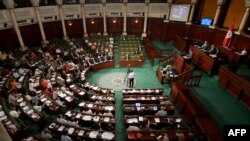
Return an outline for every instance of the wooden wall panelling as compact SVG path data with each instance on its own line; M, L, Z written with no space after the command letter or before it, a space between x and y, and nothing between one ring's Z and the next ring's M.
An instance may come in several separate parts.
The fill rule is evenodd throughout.
M202 17L211 18L213 19L215 15L217 8L217 0L202 0L204 1L203 4L203 8L201 12L201 15L200 20Z
M103 33L103 19L101 18L86 18L87 30L89 34L94 33Z
M18 49L20 47L18 39L16 34L15 29L12 28L12 29L1 30L0 35L1 39L0 46L0 50L2 51L6 51Z
M150 37L152 37L154 39L160 40L162 36L163 32L162 27L163 29L163 19L155 18L149 18L148 20L150 24L149 24L147 28L148 28L148 33L150 33Z
M107 29L109 34L120 34L118 35L122 34L123 30L123 17L121 18L107 18Z
M39 26L38 24L34 24L32 25L24 26L20 27L21 34L25 45L26 46L29 48L29 47L33 47L38 45L42 45L41 44L42 39L40 31Z
M167 39L172 39L173 36L177 35L181 37L183 37L183 33L184 29L183 23L173 22L169 22L169 24L167 30L167 34L166 39L169 40Z
M66 29L68 37L70 38L74 37L72 38L79 38L83 37L83 32L84 34L83 30L83 26L82 19L79 19L75 20L65 20Z
M210 44L214 44L216 46L222 46L223 42L224 39L227 32L228 31L225 31L216 29L214 30L213 31L212 36L210 40L208 41Z
M209 28L200 26L192 25L190 28L189 34L189 38L191 39L195 39L200 41L204 41L207 40L208 35L207 37L208 29Z
M55 21L57 22L53 22L43 23L43 25L44 29L47 40L50 40L54 38L63 38L63 33L62 28L61 21Z
M228 6L228 10L226 11L225 18L223 25L223 27L228 27L234 22L235 22L235 26L234 24L235 29L239 29L238 28L240 24L244 14L246 10L245 4L245 0L230 0L230 2Z
M183 35L184 37L188 37L189 35L190 30L191 26L187 25L184 26Z
M144 18L140 17L128 17L127 20L127 33L130 34L140 34L138 35L142 34L143 30L144 22ZM136 19L138 22L139 23L136 23Z
M166 39L167 30L168 26L168 23L167 22L163 22L162 27L162 32L161 41L166 42L170 41Z
M237 52L239 52L245 48L248 48L248 52L250 52L249 48L250 50L250 43L249 45L250 41L250 38L249 38L245 36L237 35L232 36L234 37L234 41L232 45L233 46L235 46Z

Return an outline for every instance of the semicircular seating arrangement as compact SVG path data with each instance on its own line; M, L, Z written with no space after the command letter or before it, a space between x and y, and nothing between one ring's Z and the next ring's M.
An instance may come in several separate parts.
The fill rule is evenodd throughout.
M50 44L42 48L25 51L12 58L5 63L1 69L2 73L6 74L1 83L0 119L13 140L20 140L25 137L30 136L34 136L39 140L43 139L43 135L40 135L41 132L47 131L51 132L53 140L59 140L62 135L69 135L74 140L89 140L93 139L102 140L116 140L115 125L115 107L114 90L100 87L90 84L86 80L89 74L100 69L114 67L113 46L113 42L111 43L108 36L94 36L85 40L81 39L61 40L57 39L49 42Z

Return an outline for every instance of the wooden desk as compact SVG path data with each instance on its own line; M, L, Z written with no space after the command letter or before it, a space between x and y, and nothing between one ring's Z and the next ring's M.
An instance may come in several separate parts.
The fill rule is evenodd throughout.
M207 109L203 105L193 93L181 83L173 83L172 87L171 96L172 97L173 95L175 100L176 99L177 104L183 112L184 113L184 117L191 123L194 124L199 131L199 134L205 137L210 141L224 140L222 138L223 135L221 130L218 125L214 122L208 113Z
M140 107L136 107L135 104L124 104L124 114L127 115L155 115L159 110L159 104L141 104L141 106ZM171 105L168 105L164 106L168 114L169 115L173 115L175 111L175 106Z
M56 135L53 136L53 138L60 139L61 135L62 135L68 132L69 131L71 131L69 135L72 139L73 140L78 140L76 139L81 138L83 140L102 140L106 138L103 138L105 132L106 135L108 132L110 139L108 139L114 141L116 140L116 136L114 132L112 132L101 130L94 130L87 128L74 127L72 126L62 124L54 122L52 122L47 128L51 130L52 133ZM91 137L91 134L92 136L95 131L96 135L96 136Z
M139 128L140 126L145 127L148 123L151 129L162 130L172 130L177 129L178 124L179 125L178 129L187 129L187 127L185 125L185 121L182 116L177 116L169 115L165 117L161 116L150 115L142 116L138 116L140 117L133 115L126 115L125 118L125 123L128 128L130 125L134 125L134 124L138 126Z
M241 56L230 49L229 49L225 47L219 47L220 53L221 55L225 55L229 61L229 62L234 63L239 63L240 62L240 58Z
M193 60L192 60L194 64L195 64L201 68L202 70L211 74L215 73L216 71L216 65L218 64L217 59L214 59L208 55L207 56L204 52L193 46L190 46L190 48L193 52L194 53Z
M222 86L226 89L235 97L241 101L246 107L250 108L250 82L247 80L239 76L229 69L227 65L224 65L220 67L219 72L219 81Z
M122 91L123 95L162 95L163 93L163 89L161 88L158 88L154 89L123 89Z
M115 66L115 61L108 61L104 62L98 63L92 66L91 67L92 71L97 71L101 69L110 68Z
M143 61L144 60L120 60L119 62L119 66L122 67L127 67L129 64L133 67L140 67L142 65Z
M109 116L94 114L90 114L82 112L72 111L67 111L65 114L66 117L71 121L77 121L75 120L79 121L79 125L85 127L91 128L92 127L94 123L101 123L102 126L107 126L107 124L111 123L114 127L115 125L115 117L113 116ZM105 129L105 127L101 127L99 128Z
M191 141L195 139L195 137L194 133L190 132L186 130L179 130L177 134L177 132L178 131L173 130L163 131L159 131L151 130L153 131L147 130L144 131L135 131L127 132L128 136L128 140L131 141L139 140L152 141L158 141L157 138L157 137L161 135L162 136L164 136L165 132L166 133L168 134L168 138L172 141L173 140L178 140L178 137L176 136L179 132L180 133L184 134L185 140Z
M111 91L115 91L113 89L109 89L100 87L92 84L88 82L86 82L86 84L85 82L83 86L85 90L90 91L90 90L95 92L97 94L106 95Z
M92 102L83 101L79 103L79 108L80 106L81 110L86 110L90 109L94 112L104 112L111 111L114 115L115 111L115 105L113 104L104 104L106 103L102 104L97 104L93 102Z
M123 95L123 103L126 104L133 104L137 102L139 103L148 104L155 104L159 103L163 100L167 100L169 99L165 96L161 96L155 95L154 96L150 95Z
M115 98L112 96L108 96L95 94L91 96L91 100L94 101L102 101L108 103L113 103L114 105L115 101Z

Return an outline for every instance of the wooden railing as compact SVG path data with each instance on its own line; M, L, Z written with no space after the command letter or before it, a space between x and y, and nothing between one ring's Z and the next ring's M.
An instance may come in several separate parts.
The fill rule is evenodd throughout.
M164 57L159 60L159 66L161 66L172 65L175 58L175 55L169 55L171 56Z
M171 82L170 86L171 85L173 85L171 84L175 82L179 82L185 84L186 84L187 80L188 82L189 80L192 75L194 69L193 66L192 66L188 64L186 64L183 72L177 76L176 77L172 77Z
M160 52L160 58L165 57L167 57L175 54L175 53L172 48L168 49L161 49Z
M201 74L197 74L190 76L188 80L185 82L185 86L191 87L192 86L199 86L200 81L203 75L202 72Z

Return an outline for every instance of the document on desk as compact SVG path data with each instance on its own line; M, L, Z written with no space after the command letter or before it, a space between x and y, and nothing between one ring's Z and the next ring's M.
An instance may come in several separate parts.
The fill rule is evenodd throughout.
M83 130L79 130L81 131L77 134L80 136L84 136L83 135L85 131Z
M110 117L105 117L104 120L104 122L109 122L110 121Z
M77 117L78 119L81 117L81 113L79 113L76 115L76 119Z
M114 110L114 107L112 106L105 106L105 110L109 110L110 111Z
M141 109L141 107L136 107L137 111L140 111Z
M68 111L64 114L66 115L70 117L71 117L72 113L71 115L71 111Z
M49 127L51 129L55 127L53 126L57 125L55 123L51 123Z
M1 117L5 115L4 111L0 111L0 117Z
M64 131L62 130L66 127L62 125L62 127L61 125L58 129L58 131Z
M141 116L139 116L139 121L143 122L141 121L143 121L143 117Z
M27 114L32 114L34 111L32 109L28 111Z
M98 122L100 120L100 116L95 116L93 119L93 121Z
M176 123L180 123L182 119L181 118L177 118L175 121Z
M65 98L68 102L70 102L74 99L72 97L68 96Z
M158 118L154 118L154 119L156 123L160 123L160 119Z
M101 138L103 139L110 140L114 138L114 134L111 132L106 132L106 131L102 133Z
M78 94L80 95L84 95L86 93L82 91Z
M93 106L93 104L88 104L87 106L88 108L92 108Z
M99 131L91 131L89 135L90 138L96 138L99 133Z
M138 123L138 119L136 118L130 118L126 120L128 121L126 122L131 123Z
M90 121L92 118L93 117L89 115L85 115L85 117L84 115L82 119L86 121Z
M68 134L72 135L71 134L75 131L75 128L71 127L68 129Z
M85 102L82 102L78 105L80 106L84 106L85 104Z
M22 96L21 98L17 99L17 102L22 102L23 100Z
M152 100L156 100L156 97L151 97Z

